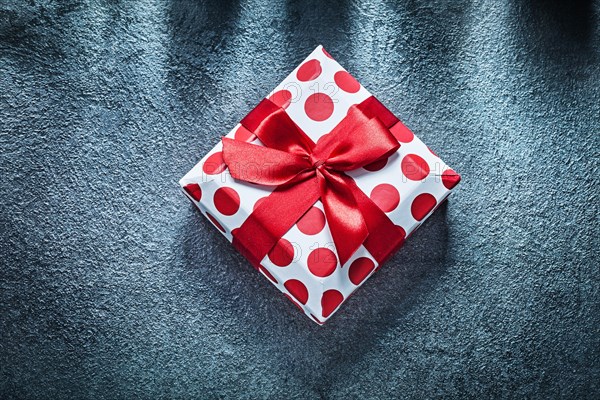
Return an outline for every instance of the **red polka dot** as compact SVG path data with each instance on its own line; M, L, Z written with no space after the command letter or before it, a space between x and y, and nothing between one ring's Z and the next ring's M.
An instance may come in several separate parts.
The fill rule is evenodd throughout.
M306 113L309 118L313 120L318 122L323 121L329 118L332 114L334 109L334 105L332 100L327 94L321 93L314 93L307 98L304 107Z
M436 206L437 202L434 196L428 193L422 193L415 198L412 203L411 208L411 213L414 218L418 221L420 221Z
M273 282L276 283L278 283L276 279L273 276L264 266L260 265L259 264L259 268L262 273L269 279Z
M238 194L234 189L228 187L218 188L215 193L213 199L214 204L217 210L222 214L228 216L234 215L239 209L240 205L240 198Z
M292 93L289 90L283 89L272 94L269 98L273 103L280 107L284 109L288 107L290 105L292 97Z
M298 229L303 233L307 235L314 235L322 231L325 225L325 216L322 210L316 207L313 207L305 213L297 223Z
M293 261L294 255L294 249L292 245L287 239L281 238L273 248L269 251L268 256L272 263L280 267L284 267L289 265Z
M324 140L328 137L329 134L325 134L321 136L317 139L317 140L316 144L319 145Z
M411 180L418 181L423 179L429 175L430 169L428 163L421 157L415 154L408 154L402 159L401 166L402 172L407 178Z
M192 183L185 186L184 185L184 189L196 202L200 201L202 194L202 193L201 189L199 185L195 183Z
M236 131L234 135L234 138L239 141L250 142L254 141L257 137L250 131L241 125Z
M329 58L332 59L334 58L324 49L326 48L322 48L323 53Z
M307 289L305 285L301 281L294 279L290 279L285 282L284 286L293 297L297 299L300 303L305 304L308 300L309 294Z
M414 135L402 122L398 122L389 129L390 131L398 141L404 143L408 143L412 141L414 137Z
M363 168L369 171L373 172L378 171L382 169L387 165L388 159L386 158L374 162L364 166Z
M337 266L337 258L333 251L326 248L317 248L309 254L307 263L309 271L314 275L318 277L325 277L331 275L335 270Z
M223 232L226 232L222 225L217 221L215 217L214 217L209 213L207 211L206 215L209 220L220 230Z
M370 195L371 200L384 212L390 212L394 210L398 205L400 201L400 195L397 189L393 186L389 184L380 184L375 187L372 191Z
M254 205L253 207L253 211L254 211L265 201L267 197L263 197L263 198L258 199Z
M304 63L298 70L296 76L301 81L309 81L315 79L321 74L322 70L319 60L313 59Z
M349 268L349 278L351 282L355 285L359 285L371 272L375 267L375 263L370 259L365 257L361 257L352 262Z
M223 159L221 152L216 152L208 157L203 165L203 172L210 175L222 173L227 167Z
M460 182L461 178L455 171L451 169L448 169L442 173L442 182L444 186L448 189L452 189L453 188Z
M322 316L325 318L329 317L338 306L343 302L344 298L342 294L338 290L332 289L324 292L322 296L321 302L322 310Z
M334 78L335 83L344 91L350 93L357 93L360 89L360 84L352 75L345 71L340 71L335 73Z
M313 314L310 314L310 316L317 324L322 325L323 325L323 322L319 321Z

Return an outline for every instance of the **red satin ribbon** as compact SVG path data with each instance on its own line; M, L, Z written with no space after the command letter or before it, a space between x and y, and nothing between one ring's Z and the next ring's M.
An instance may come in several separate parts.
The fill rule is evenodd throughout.
M264 257L284 234L288 231L317 200L321 200L341 265L363 244L380 264L399 247L404 239L400 229L365 194L346 173L392 155L401 146L388 129L399 120L374 98L370 97L361 104L351 107L347 115L331 132L324 136L315 144L290 118L286 112L267 99L263 100L249 115L242 120L242 125L257 136L266 147L259 146L223 137L223 156L231 175L236 179L263 185L276 186L275 190L261 203L235 232L233 243L257 268Z

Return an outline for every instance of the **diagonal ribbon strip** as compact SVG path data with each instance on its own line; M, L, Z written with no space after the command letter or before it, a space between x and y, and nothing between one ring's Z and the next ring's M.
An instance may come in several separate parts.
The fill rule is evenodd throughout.
M346 173L392 155L400 146L388 128L399 120L373 97L359 105L351 107L346 117L316 144L293 122L285 111L265 98L242 122L243 126L255 134L266 147L259 146L223 137L223 157L233 178L249 182L276 187L274 191L259 205L234 234L234 245L257 267L265 256L283 236L317 200L321 199L341 265L345 263L363 243L377 261L381 262L403 243L401 231L360 189Z

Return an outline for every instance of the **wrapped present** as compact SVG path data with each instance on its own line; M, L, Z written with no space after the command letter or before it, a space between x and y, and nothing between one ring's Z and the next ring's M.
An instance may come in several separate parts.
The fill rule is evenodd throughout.
M180 182L184 192L225 237L271 282L318 324L324 323L355 290L389 258L450 193L461 178L451 169L320 46L209 152Z

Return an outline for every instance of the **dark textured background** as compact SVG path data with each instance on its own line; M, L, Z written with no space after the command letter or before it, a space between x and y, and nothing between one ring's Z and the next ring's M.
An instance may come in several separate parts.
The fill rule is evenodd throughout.
M599 5L589 1L456 1L304 2L142 1L1 1L0 6L0 213L0 398L96 399L129 398L420 398L600 398L600 309L599 230L600 52ZM324 328L313 324L249 266L180 193L176 181L320 42L464 178L455 195L411 238L403 249L351 299Z

